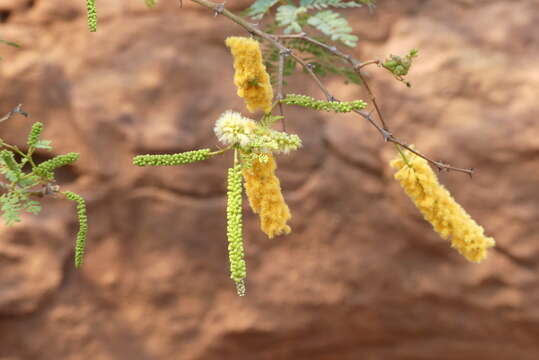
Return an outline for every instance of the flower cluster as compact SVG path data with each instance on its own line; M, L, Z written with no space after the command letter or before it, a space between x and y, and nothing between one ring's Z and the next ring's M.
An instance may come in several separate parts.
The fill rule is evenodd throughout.
M296 135L277 131L247 118L236 112L230 111L226 111L218 119L214 128L215 133L220 142L226 145L236 145L244 152L254 152L259 153L278 152L287 153L302 146L301 139Z
M245 285L244 280L246 277L246 264L244 258L244 253L242 227L242 181L241 166L239 163L228 170L227 203L227 228L228 248L231 274L231 278L236 284L238 295L245 296Z
M201 149L199 150L189 151L181 153L175 154L168 154L146 155L138 155L133 158L133 164L137 166L170 166L179 165L205 160L211 157L210 149Z
M259 159L252 160L252 167L244 167L243 172L245 183L246 191L252 211L260 215L261 230L271 238L277 235L286 234L290 233L291 229L286 223L291 217L290 211L284 199L281 191L280 182L275 174L276 164L272 155L268 153L266 161L262 161Z
M231 50L234 60L234 67L235 71L234 82L238 89L237 94L245 100L248 110L253 112L259 109L265 112L270 112L272 107L273 91L270 81L270 77L264 66L259 42L253 39L245 37L227 37L226 44Z
M367 103L362 100L357 100L348 102L332 101L327 101L317 100L311 97L305 95L291 94L287 94L285 98L280 101L283 103L289 105L296 105L313 109L318 110L329 111L333 111L339 113L345 113L350 112L356 110L361 110L366 108Z
M75 251L75 267L79 267L82 265L87 235L88 227L86 209L85 201L81 196L75 193L68 191L67 190L64 194L67 199L77 202L77 211L79 222L79 230L77 236Z
M454 199L445 187L439 183L436 175L430 167L426 160L406 150L401 156L391 162L391 166L397 170L395 177L423 215L426 220L431 223L435 231L439 233L444 239L450 239L453 247L462 255L472 262L479 262L487 257L487 249L495 245L494 239L484 235L484 231Z

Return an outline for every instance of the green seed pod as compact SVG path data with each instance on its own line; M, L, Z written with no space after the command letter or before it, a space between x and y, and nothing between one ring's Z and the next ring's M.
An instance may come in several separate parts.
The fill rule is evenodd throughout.
M34 169L34 173L39 176L48 179L52 179L54 170L63 166L68 165L78 160L80 154L72 152L67 154L57 156L40 164Z
M97 17L96 4L96 0L87 0L87 21L90 32L96 32L97 30Z
M78 231L75 249L75 255L74 259L75 267L78 268L82 265L85 247L87 236L88 227L87 218L86 207L84 199L79 195L72 192L68 191L64 193L64 194L67 199L77 202L77 213L79 221L79 231Z
M181 153L168 155L169 154L161 155L138 155L133 158L133 164L137 166L170 166L179 165L205 160L211 157L210 149L202 149L200 150L190 151Z
M37 122L32 125L31 131L28 138L27 144L32 147L36 145L42 132L43 126L42 122Z
M244 258L244 253L242 227L242 173L240 164L237 164L228 170L227 201L227 231L229 258L231 275L231 279L236 283L237 292L239 296L245 296L245 287L244 280L246 277L246 264Z

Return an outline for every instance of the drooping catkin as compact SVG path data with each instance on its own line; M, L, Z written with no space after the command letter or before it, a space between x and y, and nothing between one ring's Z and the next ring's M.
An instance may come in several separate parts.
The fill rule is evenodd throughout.
M87 21L90 32L96 32L97 30L97 17L96 4L96 0L87 0Z
M181 153L175 154L168 154L146 155L138 155L133 158L133 164L137 166L170 166L179 165L205 160L211 157L210 149L201 149L199 150L189 151Z
M243 234L242 227L242 181L241 166L239 163L228 170L227 199L227 227L228 249L231 275L231 279L235 282L238 295L243 297L245 293L246 264L244 258Z
M453 248L470 261L479 262L487 257L487 249L495 245L494 239L484 235L484 229L475 222L470 216L453 198L447 189L439 183L435 174L426 160L406 150L403 154L406 158L406 162L400 154L390 165L397 170L394 176L400 183L403 188L427 221L431 223L435 231L439 233L443 239L450 239Z
M79 195L73 192L67 191L64 194L67 199L77 202L77 212L79 223L79 229L76 242L74 262L76 269L82 265L87 235L88 228L86 208L85 202L83 198Z
M31 147L36 145L42 132L43 128L43 124L40 122L35 122L32 126L28 139L27 144Z
M242 170L245 181L246 192L253 212L259 214L261 230L271 238L277 235L286 234L290 233L291 229L287 222L291 217L291 213L282 195L279 178L275 175L276 163L271 153L267 155L267 161L262 161L259 159L254 159L250 168L246 167Z
M259 109L267 113L271 111L272 105L273 92L269 76L263 63L259 42L253 39L245 37L227 37L226 44L231 50L234 60L234 70L235 68L234 82L237 87L237 94L245 100L248 110L253 112Z

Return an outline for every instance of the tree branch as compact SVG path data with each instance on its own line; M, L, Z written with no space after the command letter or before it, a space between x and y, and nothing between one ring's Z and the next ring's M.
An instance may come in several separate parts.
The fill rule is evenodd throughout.
M323 84L320 79L314 72L311 65L302 60L302 59L279 41L280 39L293 38L299 38L321 47L348 62L360 78L370 97L382 126L378 125L369 113L362 111L354 111L366 120L379 131L386 142L391 142L400 146L423 158L436 167L441 171L449 171L451 170L466 173L471 176L473 173L473 169L458 168L432 159L412 148L395 137L389 129L383 117L375 96L366 81L364 76L361 72L362 67L372 64L380 65L382 61L376 60L371 60L362 63L350 55L342 52L334 46L330 46L309 37L304 33L292 35L271 35L261 30L256 26L229 11L224 7L224 3L217 3L207 0L190 0L209 9L213 10L216 15L220 14L228 18L245 29L249 33L260 37L268 41L279 50L280 55L290 56L306 70L313 79L328 101L338 101ZM282 88L278 89L277 96L282 95Z

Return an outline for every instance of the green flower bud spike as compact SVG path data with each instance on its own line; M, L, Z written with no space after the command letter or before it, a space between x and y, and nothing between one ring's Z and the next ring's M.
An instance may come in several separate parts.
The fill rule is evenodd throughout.
M97 30L97 17L96 4L96 0L87 0L87 19L88 25L90 32L96 32Z
M15 160L14 155L11 151L7 150L2 150L0 153L0 157L9 170L16 174L21 174L21 170L17 164Z
M88 228L86 208L85 202L83 198L79 195L69 191L64 192L64 194L67 199L77 202L77 213L79 221L79 231L78 231L75 249L75 255L74 259L75 267L78 268L82 265L87 235Z
M27 144L31 147L35 146L37 143L42 132L43 126L42 122L37 122L32 125L31 131L28 138Z
M245 286L246 270L246 264L244 258L244 252L242 228L242 174L241 165L237 159L237 153L235 153L234 159L234 166L228 170L227 201L227 233L229 258L231 275L231 279L235 282L238 296L245 296L246 292Z
M296 105L304 107L311 108L316 110L333 111L339 113L353 112L351 111L366 109L367 103L362 100L357 100L348 102L332 101L327 101L317 100L311 97L305 95L291 94L287 94L285 98L280 101L283 103L289 105Z
M34 169L34 173L37 175L47 179L54 179L53 171L58 168L68 165L78 160L80 154L72 152L67 154L57 156L40 164Z
M200 150L190 151L176 154L152 155L138 155L133 158L133 164L139 166L170 166L179 165L205 160L211 157L210 149L202 149Z
M157 2L157 0L145 0L145 4L146 2L147 7L152 8L156 6Z

